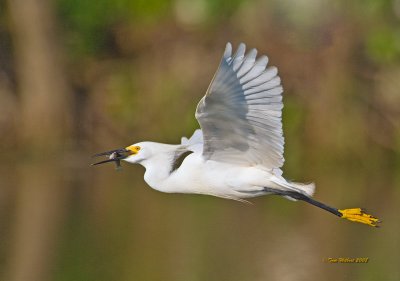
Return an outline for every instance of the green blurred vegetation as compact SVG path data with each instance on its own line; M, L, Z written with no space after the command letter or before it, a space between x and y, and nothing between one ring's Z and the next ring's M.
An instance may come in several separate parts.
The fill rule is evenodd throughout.
M13 281L72 280L319 280L328 277L333 280L400 280L399 262L400 138L400 0L339 1L317 0L308 1L224 0L114 0L83 1L73 0L9 0L0 3L0 151L4 160L0 167L0 279ZM189 136L198 125L194 117L195 106L204 93L215 71L227 40L236 45L242 41L268 55L272 65L278 66L284 87L285 177L298 181L316 181L317 187L316 198L337 207L364 207L384 220L383 228L377 230L345 222L312 207L273 197L255 199L253 207L206 196L176 195L155 192L144 184L142 168L125 165L122 173L109 166L90 168L90 156L96 152L123 146L143 140L177 143L182 135ZM359 265L326 264L322 260L330 257L370 257L370 263Z

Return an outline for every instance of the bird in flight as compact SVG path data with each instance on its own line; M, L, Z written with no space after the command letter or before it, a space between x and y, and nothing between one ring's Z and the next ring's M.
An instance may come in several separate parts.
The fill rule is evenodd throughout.
M144 179L149 186L161 192L203 194L246 202L246 199L266 195L278 195L294 201L300 200L311 204L342 218L376 227L381 222L360 208L342 209L331 207L312 198L315 188L315 184L305 184L288 181L282 175L284 140L282 128L282 87L280 78L276 67L267 67L268 61L267 56L257 57L257 49L252 49L245 54L246 46L242 42L232 55L232 45L228 43L218 68L205 95L198 104L195 115L202 129L197 129L189 139L183 137L180 144L175 145L144 141L122 148L97 154L94 156L105 156L109 158L92 165L115 162L118 168L121 161L140 164L145 167Z

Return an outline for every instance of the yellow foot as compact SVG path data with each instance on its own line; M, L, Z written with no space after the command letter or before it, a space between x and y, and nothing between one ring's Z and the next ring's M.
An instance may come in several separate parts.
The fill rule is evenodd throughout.
M365 224L375 227L379 227L378 225L381 221L371 215L367 214L360 208L351 208L353 209L348 209L338 210L342 215L341 217L348 220Z

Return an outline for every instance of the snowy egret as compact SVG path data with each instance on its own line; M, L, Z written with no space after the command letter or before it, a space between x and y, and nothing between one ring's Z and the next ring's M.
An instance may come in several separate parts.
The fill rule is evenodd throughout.
M197 106L196 117L201 127L188 139L183 137L180 144L175 145L151 142L140 142L124 148L100 153L94 156L108 156L107 160L101 161L92 165L115 162L119 168L120 160L145 166L144 179L148 185L159 191L170 193L189 193L209 195L246 202L245 199L264 195L278 195L294 201L301 200L325 210L342 218L376 227L380 221L376 218L364 212L361 208L343 209L333 208L311 198L315 188L314 183L306 184L291 182L282 177L284 142L281 117L283 105L281 81L276 67L267 67L268 59L265 55L257 58L257 49L251 49L246 55L244 43L239 45L234 55L232 55L232 45L228 43L217 71L206 93Z

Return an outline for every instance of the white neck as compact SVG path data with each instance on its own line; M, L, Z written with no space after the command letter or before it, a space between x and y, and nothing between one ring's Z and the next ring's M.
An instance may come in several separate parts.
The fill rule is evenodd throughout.
M144 166L146 170L144 176L146 183L154 189L162 191L162 187L164 182L170 175L172 164L172 160L174 156L173 150L174 152L175 147L171 147L170 146L171 150L160 152L148 159L142 161L140 164Z

